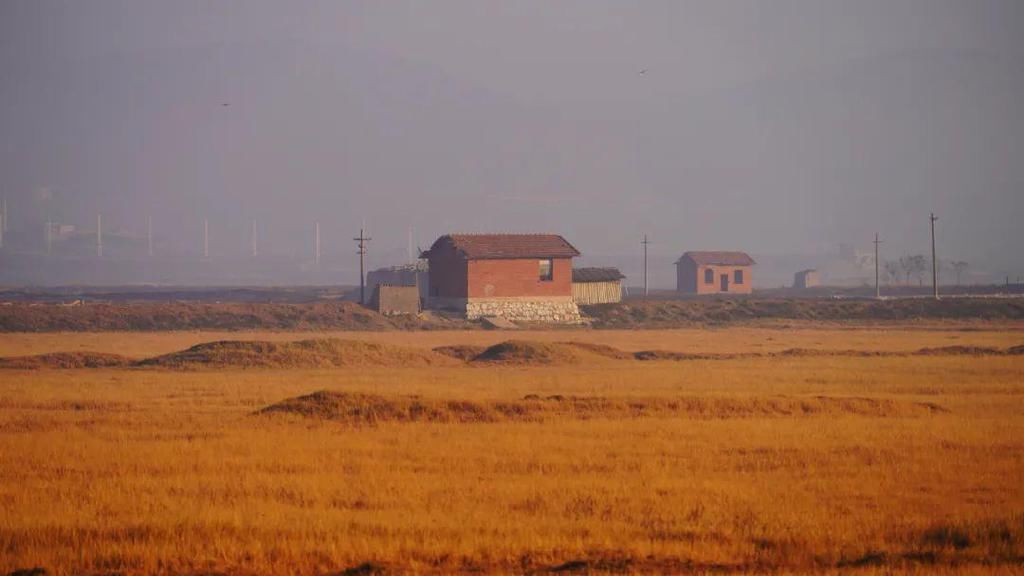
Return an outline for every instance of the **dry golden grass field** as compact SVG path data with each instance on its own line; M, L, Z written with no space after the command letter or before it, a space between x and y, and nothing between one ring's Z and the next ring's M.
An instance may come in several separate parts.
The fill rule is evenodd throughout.
M465 362L430 351L437 346L496 344L511 334L481 331L360 333L356 334L200 333L0 334L0 357L63 352L103 352L143 359L222 339L288 341L332 336L384 346L318 345L302 349L304 363L315 354L342 354L337 367L236 368L226 354L216 369L197 364L196 355L139 367L0 370L0 574L41 566L51 574L283 574L631 572L642 573L1024 573L1024 355L1003 352L1024 343L1024 325L997 326L741 327L704 330L515 332L517 341L604 344L628 352L654 349L719 357L642 361L589 346L554 350L549 363L532 362L529 353L512 361ZM531 344L516 349L534 353L549 349ZM283 358L295 350L264 348ZM916 350L961 346L929 354Z

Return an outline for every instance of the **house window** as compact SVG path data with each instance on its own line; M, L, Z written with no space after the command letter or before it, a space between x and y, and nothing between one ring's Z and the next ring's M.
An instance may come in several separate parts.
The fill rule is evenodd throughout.
M704 284L714 284L714 270L710 269L705 269L704 276Z
M734 273L734 284L743 284L744 282L744 275L742 270L736 270Z
M549 281L553 280L553 263L552 259L541 259L539 262L539 281Z

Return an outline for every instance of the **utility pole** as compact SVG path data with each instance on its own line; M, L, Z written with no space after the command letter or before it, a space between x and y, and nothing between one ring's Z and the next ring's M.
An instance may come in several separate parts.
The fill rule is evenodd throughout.
M874 241L875 253L874 263L875 265L875 298L878 299L880 298L879 269L879 246L882 242L879 238L879 234L876 232Z
M930 216L931 230L932 265L933 287L933 295L934 299L939 300L939 295L937 281L937 265L935 245L935 223L938 219L932 212Z
M103 256L102 231L102 218L101 214L97 214L97 231L96 235L97 249L97 257L102 258Z
M366 253L366 242L371 240L371 238L365 236L363 228L361 226L359 237L352 239L357 242L360 267L360 303L365 305L365 284L364 261L364 257Z
M150 213L147 217L147 254L150 259L154 256L153 246L152 217Z
M51 255L52 241L51 237L52 231L52 222L48 219L45 225L45 247L47 256Z
M645 234L641 243L643 247L643 271L644 293L644 299L647 299L649 293L648 284L648 245L651 243L648 239L647 235Z

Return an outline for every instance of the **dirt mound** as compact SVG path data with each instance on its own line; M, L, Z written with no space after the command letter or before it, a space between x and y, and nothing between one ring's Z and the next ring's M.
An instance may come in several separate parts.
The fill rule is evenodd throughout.
M82 412L86 411L99 412L123 412L131 409L131 405L127 403L114 401L104 401L88 399L80 400L58 400L41 402L18 400L7 398L0 398L0 408L42 411L65 411Z
M915 352L915 355L927 356L938 355L968 355L972 356L1012 354L1011 349L1005 351L991 347L955 345L930 348L922 348Z
M543 365L576 364L605 361L611 359L631 359L632 355L608 346L576 342L544 342L517 340L509 340L488 347L474 357L472 361L491 364L520 365Z
M410 367L452 364L454 360L430 351L381 344L339 339L313 339L290 342L249 341L220 341L200 344L185 350L141 361L137 365L170 368L323 368L357 366Z
M449 345L432 348L432 350L437 353L464 361L470 361L474 359L486 350L486 346L468 345Z
M309 395L288 399L260 410L256 414L267 415L278 414L333 421L356 425L366 425L390 422L447 422L451 423L532 422L550 419L622 419L652 417L700 419L717 419L771 417L801 417L849 415L877 417L912 417L947 411L935 403L911 403L885 399L821 396L805 398L782 397L740 398L700 397L665 398L623 398L528 395L517 401L429 400L414 396L385 396L361 393L320 391Z
M636 360L647 361L675 361L696 360L721 359L727 355L715 354L693 354L673 351L659 350L645 350L634 353L633 356Z
M385 422L410 422L419 421L442 422L488 422L496 420L496 415L478 403L462 401L425 401L415 396L404 396L386 397L372 394L324 391L319 391L308 395L288 399L260 410L256 414L285 414L355 424L373 424Z
M0 358L0 369L69 369L115 367L130 366L135 360L117 354L90 352L56 352L39 355Z
M913 352L868 350L836 350L797 348L790 348L778 352L760 353L709 353L697 354L660 350L649 350L636 352L632 356L638 360L651 361L721 360L734 360L754 358L793 358L838 357L864 358L871 357L942 356L950 356L965 355L974 356L995 355L1024 355L1024 346L1016 346L1003 350L992 347L968 346L956 345L931 348L923 348Z
M568 346L551 343L515 340L509 340L488 347L474 358L474 362L482 362L506 364L552 364L575 363L580 361L577 349Z
M577 349L584 352L607 358L623 360L626 359L633 359L635 355L623 351L613 347L601 344L571 341L569 342L560 343Z

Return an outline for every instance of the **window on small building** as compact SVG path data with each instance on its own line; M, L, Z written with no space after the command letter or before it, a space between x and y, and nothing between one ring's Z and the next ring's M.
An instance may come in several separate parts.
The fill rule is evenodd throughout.
M710 269L705 269L704 276L704 284L714 284L714 270Z
M734 273L734 284L743 284L744 282L744 275L742 270L736 270Z
M539 281L549 281L553 280L553 263L552 259L541 259L539 262Z

